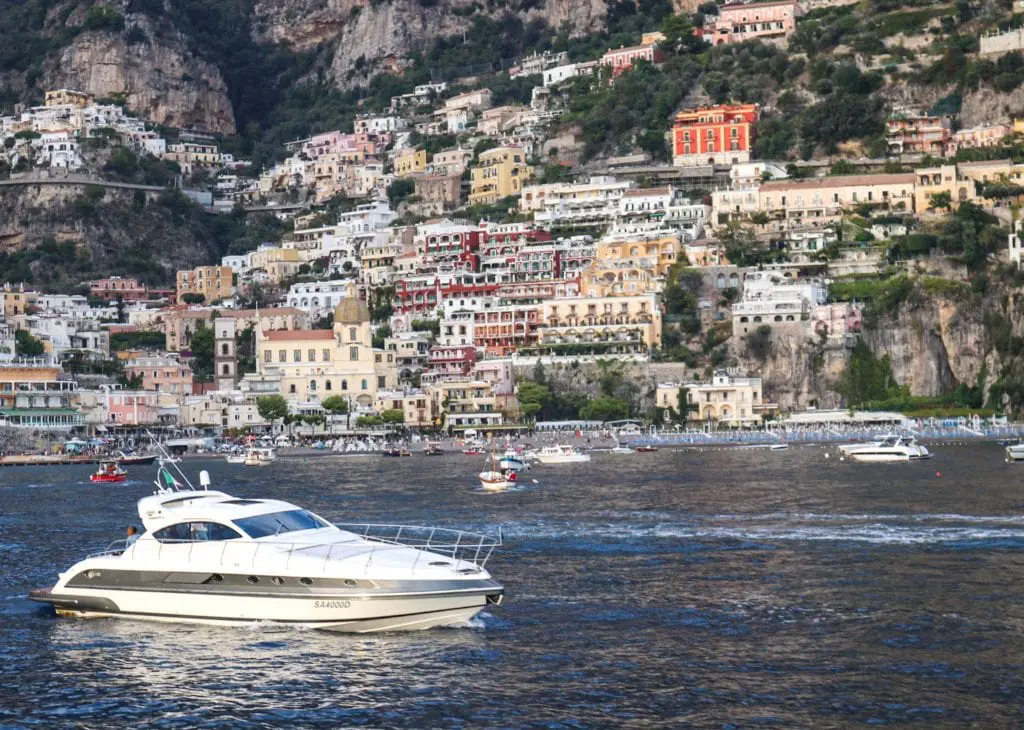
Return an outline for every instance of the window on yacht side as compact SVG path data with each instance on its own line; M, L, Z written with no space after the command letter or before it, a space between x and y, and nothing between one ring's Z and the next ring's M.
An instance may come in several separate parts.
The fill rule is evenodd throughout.
M278 535L290 532L324 528L330 525L306 510L297 509L293 510L258 515L234 520L234 524L253 539Z
M173 543L211 541L219 541L237 539L243 537L237 531L226 525L210 522L193 521L180 523L160 529L153 534L154 539L162 543Z

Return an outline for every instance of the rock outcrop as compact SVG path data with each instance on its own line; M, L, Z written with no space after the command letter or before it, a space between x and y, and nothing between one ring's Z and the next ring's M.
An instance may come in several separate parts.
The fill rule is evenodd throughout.
M365 82L390 59L396 61L415 51L422 51L438 38L459 34L470 27L473 16L483 12L497 15L508 10L480 10L480 3L473 0L443 0L430 5L414 0L395 0L391 2L362 2L358 0L264 0L255 5L254 34L260 41L282 43L295 50L307 50L325 45L334 51L331 72L337 86L349 87ZM573 34L583 34L600 30L606 23L607 8L604 0L547 0L536 7L518 14L525 20L542 19L553 29L567 24Z
M43 74L46 88L71 88L85 91L99 98L123 95L128 109L141 117L163 125L181 128L193 128L222 133L234 133L235 119L224 79L215 66L189 53L183 38L173 35L169 41L163 35L149 34L149 42L129 45L123 34L88 32L79 35L57 56L48 63Z

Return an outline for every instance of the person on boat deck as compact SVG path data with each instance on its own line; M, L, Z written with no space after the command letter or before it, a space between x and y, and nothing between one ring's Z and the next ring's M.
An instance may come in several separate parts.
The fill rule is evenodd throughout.
M139 539L139 535L137 529L135 525L131 525L127 527L126 548L131 546L135 542Z

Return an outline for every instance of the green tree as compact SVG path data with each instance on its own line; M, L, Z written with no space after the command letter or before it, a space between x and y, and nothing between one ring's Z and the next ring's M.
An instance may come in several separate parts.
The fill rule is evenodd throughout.
M768 325L762 325L746 336L746 346L748 354L753 358L764 363L770 356L772 351L772 328Z
M518 387L518 398L523 414L529 418L536 418L551 402L551 394L548 387L530 380L521 380Z
M404 423L404 411L400 409L387 409L381 413L381 419L384 424L399 424Z
M609 396L599 396L586 403L579 411L580 417L586 420L609 421L625 419L629 414L629 406L627 402L620 398Z
M289 413L287 400L281 395L276 394L258 397L256 403L259 415L264 419L272 423L276 421L285 419Z
M22 329L18 329L15 333L15 354L19 356L28 357L37 357L43 355L46 350L42 341L31 334L28 330Z
M334 395L324 398L319 404L329 413L336 415L345 414L348 412L349 408L347 399L339 395Z
M686 53L700 53L706 44L701 37L695 35L693 23L687 15L677 14L666 16L661 25L660 30L665 37L664 41L660 44L667 53L674 55L680 55Z
M214 333L212 328L207 327L205 323L201 322L192 336L190 343L190 350L192 354L192 369L198 379L205 380L212 378L213 373L215 349Z
M934 209L939 210L950 210L952 203L952 194L948 191L942 191L931 195L929 199L929 206Z

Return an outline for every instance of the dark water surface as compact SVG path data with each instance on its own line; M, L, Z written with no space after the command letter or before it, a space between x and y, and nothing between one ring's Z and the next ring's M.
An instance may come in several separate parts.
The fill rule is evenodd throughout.
M189 475L208 467L216 487L239 495L283 497L337 521L405 522L474 529L502 525L507 544L487 566L507 587L506 603L465 628L364 636L264 627L232 629L122 621L57 619L25 598L29 588L52 584L57 573L138 521L134 501L152 491L153 467L133 467L128 485L89 485L87 466L0 470L0 727L354 727L853 727L869 725L1007 728L1024 726L1024 466L1006 465L997 445L949 446L933 462L884 466L840 463L815 446L788 450L666 451L633 457L597 454L590 465L536 467L518 491L498 495L472 491L481 460L460 456L382 460L377 457L285 459L261 471L215 462L186 462Z

